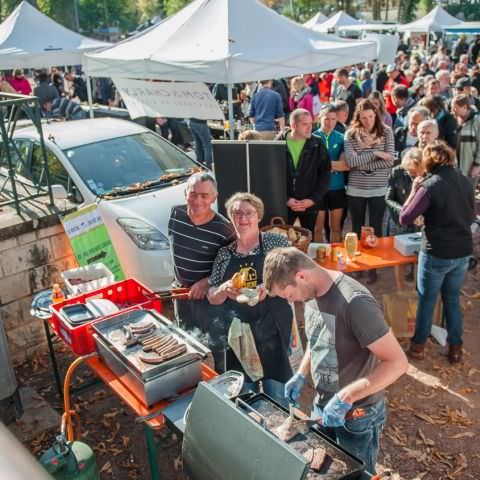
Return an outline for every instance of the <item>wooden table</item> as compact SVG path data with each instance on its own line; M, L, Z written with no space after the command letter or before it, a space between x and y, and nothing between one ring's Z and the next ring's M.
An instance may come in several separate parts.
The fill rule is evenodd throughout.
M340 270L347 273L392 267L398 267L404 265L417 263L417 256L402 256L394 247L394 236L379 238L376 247L365 249L359 248L360 254L355 256L352 260L347 262L347 258L345 249L342 244L332 244L332 249L334 248L342 253L345 261L346 262L342 269L339 269L336 261L332 261L331 256L323 262L316 262L324 268L335 270ZM400 281L400 276L396 274L397 287L400 291L402 288Z
M153 418L144 419L143 421L152 480L160 480L160 474L157 462L157 443L155 440L154 432L162 429L166 423L161 411L169 406L172 402L164 400L158 402L150 408L145 406L119 379L108 367L99 356L86 360L86 362L90 369L112 390L115 395L125 403L134 413L140 419L146 416L155 415ZM205 381L215 377L217 373L206 365L202 363L202 380Z

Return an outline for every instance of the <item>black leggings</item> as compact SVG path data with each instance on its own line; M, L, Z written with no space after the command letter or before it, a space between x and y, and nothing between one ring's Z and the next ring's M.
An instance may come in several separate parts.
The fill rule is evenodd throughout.
M347 195L347 204L351 215L353 232L357 233L357 234L360 239L361 231L361 227L365 225L365 219L367 207L368 205L369 217L369 226L374 227L375 235L379 237L383 236L382 226L383 222L383 218L386 206L384 196L371 197L367 198Z
M288 210L288 224L292 226L298 216L298 218L302 227L307 229L311 231L314 238L315 232L315 228L316 220L318 212L316 211L308 211L304 213L295 212L289 209Z

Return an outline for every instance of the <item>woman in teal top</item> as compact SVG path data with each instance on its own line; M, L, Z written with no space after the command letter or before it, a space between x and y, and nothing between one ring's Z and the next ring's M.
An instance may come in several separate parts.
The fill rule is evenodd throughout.
M344 172L349 170L348 166L345 160L344 147L344 135L335 129L337 121L337 108L333 105L327 104L322 107L319 114L320 124L320 128L313 134L322 139L326 146L331 164L331 173L329 189L319 205L319 210L316 225L316 241L323 242L323 233L325 226L325 222L328 214L330 237L325 241L333 243L342 241L342 218L346 202Z

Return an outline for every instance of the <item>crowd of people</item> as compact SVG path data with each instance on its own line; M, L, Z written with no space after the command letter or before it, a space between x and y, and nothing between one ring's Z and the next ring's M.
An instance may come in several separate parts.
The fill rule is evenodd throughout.
M86 114L80 104L87 101L87 87L86 80L81 72L73 69L64 71L56 67L45 70L30 70L27 76L23 69L15 69L5 74L0 81L0 92L9 93L18 93L24 95L33 95L38 97L42 116L49 118L68 120L76 120L86 118ZM114 105L116 93L111 79L99 78L92 83L92 95L95 102L104 105Z
M341 242L347 217L353 230L360 238L362 227L369 225L377 237L422 231L423 239L418 262L418 305L415 332L407 353L412 358L423 361L437 297L442 296L447 331L448 359L453 365L462 361L463 334L460 292L473 252L471 224L476 219L475 194L480 172L480 38L468 45L461 37L451 53L441 44L432 55L400 49L394 63L383 67L373 78L372 65L355 65L333 71L239 85L235 95L235 113L254 127L241 133L240 140L285 141L287 222L309 229L316 241ZM282 404L296 404L310 374L315 392L311 413L319 419L325 433L363 460L370 473L375 473L380 433L387 419L383 390L408 369L406 356L384 320L380 306L358 278L322 268L300 250L289 247L285 236L259 230L265 209L261 199L249 193L237 192L225 204L227 219L212 209L218 195L216 179L207 171L192 175L185 184L185 204L173 207L168 227L177 285L189 288L189 299L175 301L178 325L189 331L198 331L211 349L217 372L233 369L243 372L250 391L261 389ZM85 113L76 102L86 99L86 87L72 71L64 74L54 69L37 74L34 86L19 69L2 81L0 88L38 97L45 117L82 118ZM308 341L304 357L295 373L290 365L293 302L304 302L305 331ZM188 121L195 140L197 159L209 168L213 161L207 122L192 118ZM104 104L112 102L112 84L100 78L94 90ZM243 287L258 291L254 302L239 302ZM218 100L226 93L223 85L212 85L212 93ZM376 280L376 270L369 270L368 284ZM168 130L167 120L158 118L157 125Z
M407 353L412 359L423 360L438 294L442 297L446 322L449 361L454 365L462 361L463 336L460 291L473 251L471 224L476 219L475 194L480 168L480 123L475 86L480 81L480 61L461 51L453 62L442 45L430 58L398 52L395 64L387 65L377 76L376 87L368 66L354 66L331 72L293 77L288 88L283 80L265 80L255 86L255 93L240 89L241 110L255 128L241 133L241 140L281 140L285 141L288 223L298 222L320 241L341 242L346 217L350 215L351 229L359 235L367 223L378 236L422 231L423 238L418 267L418 307L415 332ZM211 209L218 195L215 179L207 172L193 175L186 184L186 205L172 209L169 231L178 285L191 288L190 300L177 301L178 321L188 330L200 329L213 352L217 371L232 368L243 372L250 390L262 389L280 403L297 404L307 378L311 377L315 393L311 414L320 420L323 432L363 460L369 472L375 473L380 434L386 423L386 408L383 391L409 368L406 356L384 320L381 308L359 279L323 268L300 250L288 246L285 237L258 229L265 210L261 199L249 193L235 193L225 204L228 220ZM303 359L294 373L289 362L293 302L303 303L307 346ZM238 302L243 288L257 288L258 296L253 306Z

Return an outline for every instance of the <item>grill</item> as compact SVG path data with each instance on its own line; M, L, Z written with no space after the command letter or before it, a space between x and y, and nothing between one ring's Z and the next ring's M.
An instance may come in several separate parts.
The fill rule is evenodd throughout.
M174 396L180 392L196 385L201 379L201 362L211 352L199 342L157 312L149 310L134 310L113 316L92 325L94 339L99 353L107 365L119 378L146 406L150 406L160 400ZM127 341L131 338L131 331L140 330L147 325L151 325L149 333L161 338L172 339L173 344L179 346L185 346L185 351L173 358L167 358L160 363L147 363L140 358L152 361L160 355L152 351L144 351L144 345L137 342L129 346Z
M273 430L283 424L288 417L288 412L264 394L246 395L233 401L220 393L211 385L201 382L196 389L187 417L183 442L183 461L185 470L192 480L248 480L252 479L271 480L350 480L368 478L361 461L340 447L314 427L310 428L306 434L299 433L287 443L276 436ZM315 449L323 451L326 455L319 468L315 469L310 468L310 461L304 456Z

